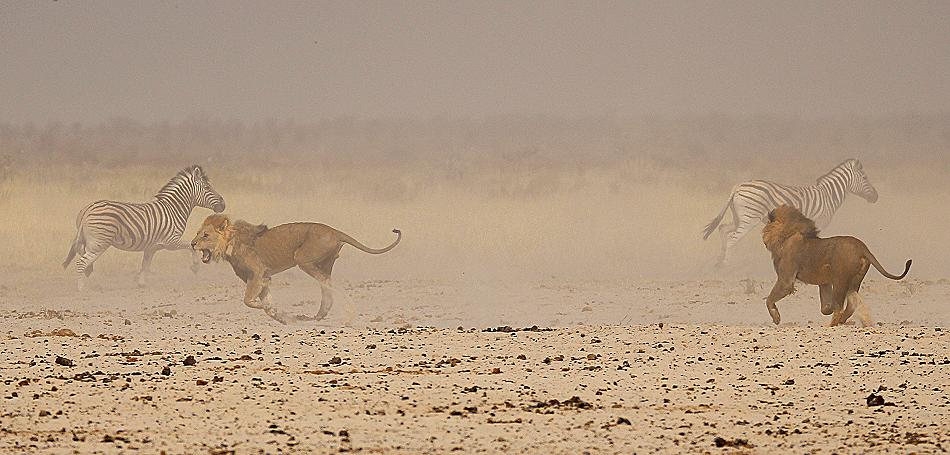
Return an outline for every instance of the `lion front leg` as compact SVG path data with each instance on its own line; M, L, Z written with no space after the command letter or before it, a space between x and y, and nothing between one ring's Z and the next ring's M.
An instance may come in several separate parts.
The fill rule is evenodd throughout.
M776 305L778 301L794 292L794 277L790 279L780 277L776 282L772 290L766 300L766 305L774 324L779 324L781 320L781 317Z
M247 284L244 300L244 304L250 308L259 309L265 309L273 304L269 296L269 278L262 278L254 276L246 280Z
M287 324L288 320L287 314L276 309L270 296L269 286L270 278L264 278L252 277L248 282L244 300L245 305L251 308L260 309L273 319L283 324Z
M828 315L839 312L843 309L837 305L834 296L834 290L832 284L825 284L823 285L819 285L820 303L820 310L823 315Z

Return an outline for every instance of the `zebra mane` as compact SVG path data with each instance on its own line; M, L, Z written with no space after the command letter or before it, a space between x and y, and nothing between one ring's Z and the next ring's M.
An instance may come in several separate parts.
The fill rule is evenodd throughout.
M156 198L171 191L180 185L181 183L192 179L192 173L196 170L198 170L200 175L203 177L206 182L210 183L210 179L199 165L192 165L180 171L167 182L155 195Z
M846 167L853 168L857 164L861 163L856 159L851 158L846 160L839 164L817 179L816 183L820 184L825 180L829 178L838 170Z

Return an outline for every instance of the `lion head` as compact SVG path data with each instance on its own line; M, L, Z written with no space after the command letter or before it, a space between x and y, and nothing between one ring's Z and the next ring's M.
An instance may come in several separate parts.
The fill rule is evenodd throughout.
M218 261L223 257L229 256L235 243L252 243L257 236L267 230L267 225L253 225L242 220L232 221L226 214L212 214L205 219L191 244L193 250L202 252L202 262L209 263L212 259Z
M774 253L789 239L795 236L800 236L800 238L817 238L819 232L814 222L810 219L806 217L797 209L791 206L783 205L769 212L767 222L762 233L763 240L768 250Z

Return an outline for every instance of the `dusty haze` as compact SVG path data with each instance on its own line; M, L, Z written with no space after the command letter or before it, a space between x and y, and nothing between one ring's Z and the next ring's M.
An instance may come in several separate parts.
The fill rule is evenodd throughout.
M341 262L341 276L422 278L484 274L491 277L678 278L717 276L709 267L719 240L701 241L699 231L724 205L731 185L753 177L806 185L846 158L861 158L882 199L874 206L852 196L827 232L861 235L888 265L915 258L914 276L945 277L950 261L941 249L950 234L936 224L950 201L947 174L950 139L950 7L945 2L797 4L775 2L550 4L545 2L490 3L310 2L292 3L52 2L0 5L0 152L5 158L2 231L14 239L5 262L54 272L72 237L74 216L84 204L97 199L148 200L176 171L193 162L204 165L235 216L272 224L296 220L325 221L371 243L387 242L391 227L404 229L407 242L393 255L372 259L356 256ZM740 244L740 259L732 275L769 274L768 261L755 231ZM102 270L135 268L138 255L110 252L101 260ZM159 265L174 263L169 254L160 254Z
M515 113L566 116L612 114L641 115L721 112L732 115L776 114L813 117L946 112L950 103L950 5L946 2L808 2L738 1L716 2L269 2L6 2L0 6L0 119L7 121L101 121L117 116L146 121L177 121L194 114L247 121L292 118L305 121L343 116L382 117L484 116Z
M950 448L950 310L950 229L950 2L597 1L106 2L61 0L42 2L0 2L0 382L0 453L143 451L147 453L449 453L707 453L722 447L744 453L931 453ZM325 320L282 325L242 302L246 289L227 264L204 265L193 275L187 251L157 253L146 287L135 282L143 254L110 250L100 257L83 293L77 293L74 267L60 268L74 238L76 213L95 200L148 201L179 169L201 164L233 217L271 225L294 221L326 222L374 248L390 244L398 227L404 241L390 252L375 257L345 246L333 270L337 302ZM875 205L850 195L823 234L859 236L892 273L912 257L910 276L896 283L870 271L861 291L875 325L828 327L812 285L779 302L782 324L774 326L763 302L775 277L757 227L739 243L729 268L714 268L720 239L702 240L703 227L724 208L733 185L754 178L807 186L847 158L858 158L880 197ZM271 293L277 310L312 316L318 312L320 286L297 269L273 277ZM209 211L196 208L184 237L188 242Z

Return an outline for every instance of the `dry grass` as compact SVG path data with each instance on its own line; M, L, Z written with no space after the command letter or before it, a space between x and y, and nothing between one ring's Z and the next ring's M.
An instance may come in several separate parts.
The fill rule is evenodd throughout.
M701 241L701 229L724 205L729 190L716 178L703 179L696 171L662 169L633 160L611 168L576 168L513 163L478 170L452 166L375 167L345 166L252 170L250 166L206 166L216 188L227 199L228 213L248 221L272 224L305 220L320 221L341 229L372 246L391 242L391 228L403 229L405 243L392 253L376 258L346 250L338 268L349 278L440 278L464 276L490 279L544 277L603 278L691 278L716 274L710 267L718 251L718 240ZM7 242L0 266L36 269L44 273L64 273L58 268L74 235L75 214L86 204L98 199L145 201L178 170L150 165L108 169L74 166L21 168L7 184L9 196L3 204L0 234ZM828 234L847 233L863 237L886 265L913 256L917 276L946 276L950 261L927 245L949 243L950 234L931 222L950 201L948 190L923 192L912 187L926 170L894 173L892 179L876 178L882 201L872 206L855 197L848 201ZM770 276L770 265L756 231L739 245L737 275ZM97 273L123 273L137 269L141 255L110 250L100 261ZM156 257L156 268L179 266L187 260L185 253L164 253ZM209 212L197 208L191 220L188 236Z

